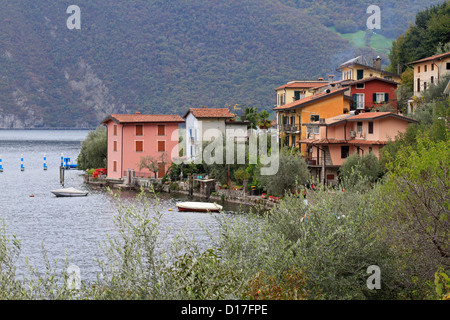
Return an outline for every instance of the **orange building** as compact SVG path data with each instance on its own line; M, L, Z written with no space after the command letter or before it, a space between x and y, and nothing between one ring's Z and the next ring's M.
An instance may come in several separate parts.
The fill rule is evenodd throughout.
M329 89L314 95L277 107L273 109L277 114L277 128L278 134L281 140L280 145L284 147L294 147L298 145L297 142L307 137L307 130L302 129L302 125L314 121L318 121L322 118L328 118L345 113L350 111L352 101L352 97L346 95L350 88L342 88L332 91ZM304 153L306 147L302 145L300 150Z

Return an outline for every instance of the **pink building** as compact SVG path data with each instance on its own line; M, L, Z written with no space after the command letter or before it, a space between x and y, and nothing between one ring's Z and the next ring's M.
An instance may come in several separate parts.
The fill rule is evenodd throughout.
M127 175L127 169L135 170L136 176L147 177L154 177L153 173L146 169L139 170L139 163L142 156L151 156L160 162L164 159L165 165L161 165L158 174L159 179L163 176L172 162L172 158L178 156L178 128L180 123L184 123L184 120L178 115L146 115L136 112L136 114L112 114L102 122L107 128L107 178L119 179Z
M348 156L358 152L362 156L372 151L378 157L381 148L396 137L401 132L405 132L409 123L417 123L417 121L391 112L367 112L356 115L354 114L345 114L330 118L308 123L302 125L306 126L307 138L300 141L299 144L306 144L307 148L307 162L313 176L319 181L331 183L336 183L338 170Z

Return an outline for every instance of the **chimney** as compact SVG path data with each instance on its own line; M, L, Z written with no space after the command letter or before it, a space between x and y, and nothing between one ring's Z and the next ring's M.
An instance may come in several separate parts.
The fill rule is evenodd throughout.
M321 76L320 78L319 76L318 81L323 81L324 80Z
M138 115L142 114L138 111L137 110L135 114Z
M381 70L381 60L380 56L376 56L378 57L375 59L373 59L373 67L378 70Z

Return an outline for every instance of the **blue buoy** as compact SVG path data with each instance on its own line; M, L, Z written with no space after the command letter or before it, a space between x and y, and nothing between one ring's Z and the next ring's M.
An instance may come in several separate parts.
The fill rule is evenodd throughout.
M3 172L2 157L0 154L0 172Z
M43 168L45 170L47 170L46 156L44 153L44 157Z
M24 159L22 154L21 157L21 171L24 171L25 170L24 163Z

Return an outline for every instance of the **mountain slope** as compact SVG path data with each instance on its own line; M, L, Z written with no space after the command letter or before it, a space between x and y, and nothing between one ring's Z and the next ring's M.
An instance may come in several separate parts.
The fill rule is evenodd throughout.
M370 50L354 48L349 42L300 9L279 1L265 0L204 0L96 1L78 1L81 11L81 30L69 30L66 26L68 3L45 0L34 2L19 0L12 2L1 0L0 17L4 23L0 37L0 128L45 127L94 127L109 113L120 112L184 113L188 107L204 105L222 107L239 103L269 109L274 103L274 88L290 80L323 77L335 72L336 65L361 53L374 54Z

